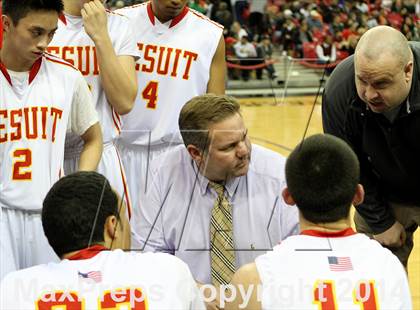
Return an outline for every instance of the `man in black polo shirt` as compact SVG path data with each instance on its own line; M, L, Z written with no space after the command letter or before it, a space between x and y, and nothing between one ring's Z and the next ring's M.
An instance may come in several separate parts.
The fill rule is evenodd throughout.
M361 180L366 192L365 201L356 208L355 221L357 230L371 235L383 245L389 247L405 266L413 246L413 234L420 222L420 42L408 42L400 32L388 26L380 26L371 29L362 36L356 48L355 55L344 60L333 72L324 90L322 110L324 131L344 139L355 150L361 165Z

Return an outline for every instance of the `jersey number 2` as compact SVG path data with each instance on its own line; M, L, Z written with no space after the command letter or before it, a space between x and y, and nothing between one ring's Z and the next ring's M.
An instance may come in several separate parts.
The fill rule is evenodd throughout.
M12 179L18 181L27 180L31 180L32 176L32 172L28 169L31 167L32 163L32 154L30 149L18 149L13 152L14 163L13 164L13 172Z
M156 109L157 102L158 96L157 97L158 91L158 82L156 81L150 81L144 89L143 88L142 95L143 99L147 101L146 107L149 109Z

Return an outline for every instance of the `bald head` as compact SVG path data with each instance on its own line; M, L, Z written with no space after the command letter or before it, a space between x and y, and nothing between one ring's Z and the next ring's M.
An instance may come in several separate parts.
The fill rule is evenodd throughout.
M403 65L406 65L412 58L412 54L406 37L400 31L388 26L378 26L369 30L363 34L358 43L356 49L355 54L356 60L360 54L361 55L372 61L380 59L384 55L391 56Z

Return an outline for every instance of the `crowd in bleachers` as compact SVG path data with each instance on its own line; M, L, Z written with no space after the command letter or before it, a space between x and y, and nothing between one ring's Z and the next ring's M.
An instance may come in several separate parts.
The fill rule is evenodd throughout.
M301 1L279 0L231 0L226 2L222 0L191 0L189 6L213 19L225 27L224 32L228 59L232 59L231 63L247 66L254 66L263 62L257 58L270 58L274 50L296 58L304 58L317 59L319 63L334 62L342 59L353 53L359 38L366 30L378 25L390 25L402 31L410 41L420 40L420 0L359 0L355 1L337 0L311 0ZM115 0L110 2L112 6L117 7L138 3L142 0ZM267 69L269 77L275 77L272 67ZM249 73L242 72L241 76L246 81L249 77ZM260 43L268 37L272 43ZM230 78L239 78L235 75L231 69ZM255 77L261 78L261 67Z

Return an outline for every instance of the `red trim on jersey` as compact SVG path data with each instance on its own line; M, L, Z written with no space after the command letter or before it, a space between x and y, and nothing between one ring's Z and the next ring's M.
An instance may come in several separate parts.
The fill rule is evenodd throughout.
M187 14L189 11L188 7L186 6L185 6L181 13L172 19L171 24L170 22L169 28L173 27L179 23ZM153 24L151 25L155 25L155 16L153 12L151 0L147 5L147 11L150 21Z
M300 233L302 235L306 235L318 237L333 238L340 237L344 237L354 235L356 234L354 230L352 228L348 228L341 231L335 232L328 232L317 230L305 230Z
M80 260L87 259L91 258L95 256L101 252L109 249L101 245L95 245L81 250L69 257L66 258L69 260Z
M29 77L28 84L30 84L36 76L40 69L42 61L42 57L41 57L37 59L32 66L29 72ZM7 69L1 60L0 61L0 70L3 74L11 86L13 86L11 78L7 70Z
M33 81L40 69L42 61L42 57L40 57L40 58L36 60L34 64L33 64L29 73L29 77L28 84L29 84Z
M188 7L186 5L183 10L179 15L172 19L172 21L169 27L169 28L173 27L179 23L187 14L189 11Z
M111 107L112 119L114 123L114 125L116 128L118 134L120 134L121 130L121 125L120 120L117 113L111 105Z
M65 16L62 12L60 15L59 13L59 19L63 24L67 26L67 21Z
M59 58L51 58L56 56L51 55L53 54L44 53L44 55L45 59L49 60L49 61L57 63L68 66L69 67L77 71L79 71L78 69L71 64Z
M147 7L147 11L149 18L149 19L153 26L154 24L155 26L155 18L152 8L151 2L148 2Z
M124 190L124 194L127 208L129 221L131 218L132 210L131 203L128 191L128 188L125 176L124 168L123 167L122 162L118 149L115 147L120 169L122 180Z
M11 86L12 86L12 81L10 76L5 66L1 60L0 62L0 70L3 74L4 76Z

